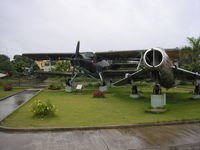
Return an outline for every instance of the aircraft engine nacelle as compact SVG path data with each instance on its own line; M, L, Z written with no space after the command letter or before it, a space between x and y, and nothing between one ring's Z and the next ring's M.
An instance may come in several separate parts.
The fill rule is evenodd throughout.
M167 67L166 64L167 61L168 63L169 58L168 56L163 49L157 48L154 48L147 50L144 55L144 58L143 56L145 66L149 69L155 70L159 69L164 66Z

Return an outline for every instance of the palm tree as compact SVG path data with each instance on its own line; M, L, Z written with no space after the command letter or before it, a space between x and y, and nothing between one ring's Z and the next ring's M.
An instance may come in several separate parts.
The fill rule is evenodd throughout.
M200 55L200 36L196 38L192 37L187 37L187 39L190 45L189 48L191 50L192 62L193 63L197 63L199 55Z

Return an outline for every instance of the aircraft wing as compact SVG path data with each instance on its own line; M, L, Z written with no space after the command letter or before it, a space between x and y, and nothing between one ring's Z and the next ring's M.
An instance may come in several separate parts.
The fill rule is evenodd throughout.
M125 51L113 51L101 52L97 52L95 53L97 58L97 59L114 60L140 60L141 56L141 54L145 52L147 50L131 50L127 51L127 50Z
M95 53L97 57L97 59L114 60L136 60L136 61L140 60L142 54L143 57L143 55L147 49L142 49L140 50L132 50L116 51L99 52L97 52ZM180 50L179 50L176 48L172 48L170 49L165 49L166 52L171 59L178 59L180 55Z
M115 76L120 77L124 76L122 77L124 77L126 73L132 74L133 73L137 71L134 70L106 70L102 72L102 75L106 77L117 77Z
M200 79L200 74L198 73L193 72L180 68L174 66L172 67L175 77L178 79L187 80L191 81L189 80L194 81L196 79Z
M25 53L21 56L24 56L34 60L70 60L74 54L75 53Z
M6 77L8 75L6 74L0 73L0 78Z
M109 69L114 70L118 69L119 68L137 68L139 63L139 62L135 63L134 64L132 63L116 63L110 64Z
M63 76L67 76L71 77L72 75L72 73L70 72L48 72L42 71L39 71L35 72L35 73L47 75L54 75Z
M143 49L139 50L132 50L116 51L98 52L95 53L97 60L103 60L101 59L110 60L134 60L139 61L141 57L145 52L148 49ZM23 56L25 56L34 60L70 60L74 53L24 53ZM178 49L174 48L172 49L165 49L166 52L171 59L178 59L180 54L179 55L180 51Z
M118 86L126 84L130 82L130 80L139 81L137 80L142 80L148 77L148 74L146 70L142 69L139 70L135 72L130 75L128 76L130 77L124 78L114 83L113 85Z

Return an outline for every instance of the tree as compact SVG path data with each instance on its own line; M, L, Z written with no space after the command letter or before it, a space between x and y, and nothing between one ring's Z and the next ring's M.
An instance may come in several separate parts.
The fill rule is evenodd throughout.
M187 37L187 39L190 45L188 48L191 50L192 62L193 63L197 63L198 59L199 59L200 51L200 36L196 38L192 37Z
M54 68L52 68L52 71L59 72L68 72L73 71L71 69L71 65L69 61L57 61Z
M21 61L19 62L18 62L14 64L13 65L15 72L15 74L18 78L18 82L20 87L20 80L24 73L25 67L26 67L26 63L22 61Z
M24 73L23 72L26 66L26 63L21 61L22 62L18 62L13 65L16 72L20 73Z
M34 65L33 63L31 67L30 70L31 68L30 73L33 74L34 74L35 71L39 71L40 69L36 63L34 63Z
M20 69L21 68L17 66L20 66L24 69L20 71L19 70L17 71L18 73L22 71L24 74L25 75L34 75L34 72L39 70L39 69L38 65L35 64L33 60L23 56L19 55L15 55L13 60L12 63L14 67L14 68L16 72L16 68Z
M199 60L200 52L200 37L195 38L193 37L187 37L188 43L189 41L189 46L186 46L181 49L180 62L182 68L195 72L200 72L200 64Z
M26 63L26 67L31 67L32 63L33 65L33 60L30 59L21 55L15 55L13 58L13 62L12 60L13 63L22 62Z
M12 70L11 63L9 57L5 55L1 54L0 55L0 72L6 73L7 72L11 72Z
M200 64L198 61L197 63L185 64L184 63L181 67L184 69L194 72L200 72L200 66L199 68Z
M179 63L181 65L187 64L191 64L192 62L192 56L191 52L192 52L190 47L188 46L184 46L186 47L181 48L180 58Z

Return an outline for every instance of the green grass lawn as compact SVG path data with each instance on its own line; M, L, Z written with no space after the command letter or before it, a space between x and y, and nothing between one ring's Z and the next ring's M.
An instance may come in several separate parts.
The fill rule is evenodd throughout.
M186 88L190 88L194 89L194 85L178 85L175 87Z
M130 91L130 87L116 87L110 89L105 98L92 98L92 92L96 89L85 89L80 93L66 93L63 91L52 91L46 90L42 92L37 96L32 99L22 107L6 119L6 120L0 124L4 126L15 127L61 127L84 126L91 126L114 125L120 125L133 124L155 122L182 120L200 119L200 100L191 100L192 92L193 91L189 90L177 89L173 88L167 91L163 89L163 92L167 92L167 109L169 110L162 114L151 114L144 111L150 106L150 96L151 92L150 88L144 87L138 87L141 94L141 98L137 99L129 98ZM56 112L56 116L52 117L48 117L43 119L35 118L30 110L30 105L36 100L46 100L48 99L58 108L58 112Z
M5 97L19 92L24 90L24 88L14 88L10 91L4 91L3 87L0 87L0 99Z

